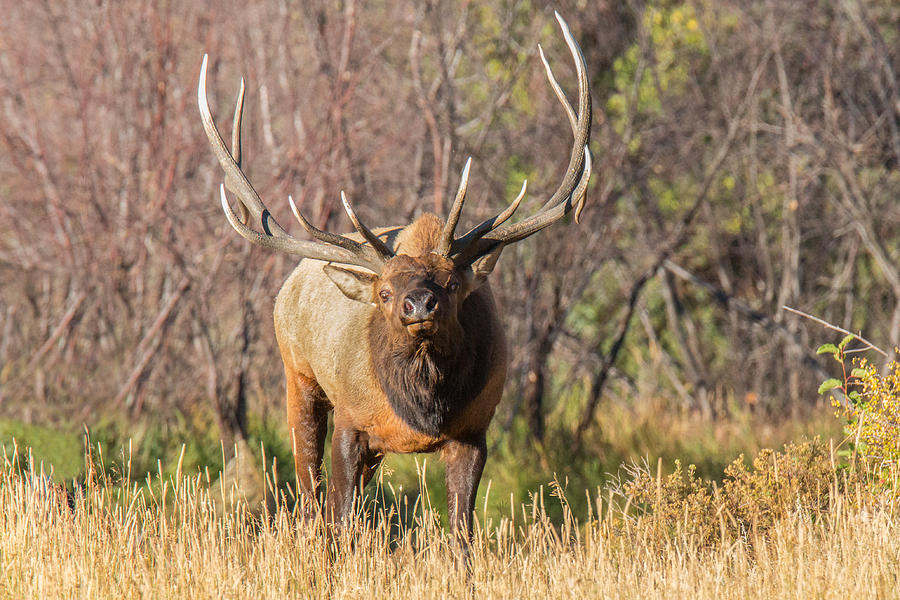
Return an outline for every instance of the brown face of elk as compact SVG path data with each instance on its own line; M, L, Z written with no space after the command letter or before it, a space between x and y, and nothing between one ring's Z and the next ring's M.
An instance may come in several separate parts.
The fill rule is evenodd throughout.
M486 280L488 264L484 261L474 267L457 268L451 259L431 252L419 257L398 255L387 261L378 275L344 268L329 264L324 268L328 277L349 298L377 306L390 330L396 335L407 335L413 338L452 337L460 332L458 316L460 307L467 296Z

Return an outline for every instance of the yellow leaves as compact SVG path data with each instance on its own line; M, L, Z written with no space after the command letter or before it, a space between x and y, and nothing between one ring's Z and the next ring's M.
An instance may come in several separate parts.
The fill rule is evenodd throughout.
M645 51L637 44L632 45L614 61L614 89L607 106L614 126L621 133L625 115L661 115L664 96L676 96L683 93L698 62L709 51L707 42L700 31L699 18L693 5L688 2L670 7L649 7L644 11L642 22L653 43ZM709 26L714 29L716 24L711 21ZM704 13L704 20L712 18ZM648 50L653 56L644 55Z
M627 101L624 94L620 93L613 93L607 101L607 108L608 112L620 115L625 114L627 107Z
M724 221L724 227L726 232L732 235L736 235L741 232L743 220L741 213L737 213L733 214Z
M771 195L776 184L774 174L771 170L766 170L757 176L757 194L762 197L767 197Z
M864 359L860 359L853 370L848 382L859 394L858 399L847 403L843 409L843 415L848 421L848 430L852 431L858 440L857 449L862 455L882 460L900 460L900 365L894 360L887 367L885 374L881 374L876 367Z
M640 136L635 136L628 142L627 149L629 154L634 156L638 152L641 146L641 140Z

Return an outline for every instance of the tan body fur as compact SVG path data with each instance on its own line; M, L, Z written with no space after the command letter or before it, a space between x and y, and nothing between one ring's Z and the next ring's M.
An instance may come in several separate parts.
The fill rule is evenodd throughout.
M507 368L506 341L489 286L485 283L474 290L467 300L480 299L489 309L491 353L489 374L485 386L441 435L433 436L417 431L401 419L392 408L377 378L366 333L377 306L349 299L324 273L325 261L303 259L287 279L277 297L274 313L275 329L286 373L288 423L291 430L297 473L306 492L314 492L321 454L321 420L327 410L333 410L335 428L365 433L370 451L379 454L387 453L431 452L442 449L451 441L484 434L502 394ZM396 253L415 257L428 254L436 242L444 223L432 215L426 215L404 229L383 229L377 231Z

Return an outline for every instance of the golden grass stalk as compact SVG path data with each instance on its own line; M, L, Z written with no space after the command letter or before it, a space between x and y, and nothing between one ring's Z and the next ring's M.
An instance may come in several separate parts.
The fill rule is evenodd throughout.
M813 518L801 508L780 519L765 534L703 547L687 536L675 536L661 545L651 518L628 518L608 498L594 497L593 517L579 523L568 510L563 525L553 525L547 517L542 491L507 515L480 514L471 548L469 576L426 501L406 508L408 520L400 526L396 517L405 507L390 504L368 509L380 512L342 531L337 551L328 554L320 526L297 519L282 501L269 515L256 519L237 493L220 509L212 495L221 492L199 473L131 482L127 473L115 483L93 468L87 484L70 499L35 466L22 470L10 459L0 470L0 597L7 598L393 598L592 598L808 598L887 597L896 595L896 574L900 565L900 544L893 503L862 506L858 500L836 495L827 513ZM567 502L561 485L551 485L551 501Z

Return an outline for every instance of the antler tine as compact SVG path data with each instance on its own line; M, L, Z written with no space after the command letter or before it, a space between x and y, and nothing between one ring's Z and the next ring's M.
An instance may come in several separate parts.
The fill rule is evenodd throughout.
M513 243L529 236L561 219L575 207L579 218L584 202L584 198L590 174L590 159L587 155L587 145L590 134L592 113L590 93L584 56L563 18L556 12L556 17L575 64L579 88L577 116L566 98L541 50L540 54L550 85L565 111L574 133L573 147L565 176L556 191L537 213L515 224L497 227L485 233L478 239L474 238L466 245L459 244L454 260L462 264L469 263L495 249L497 245Z
M252 214L254 218L260 221L263 229L266 233L275 237L290 238L286 231L277 223L260 199L257 193L227 148L213 121L208 103L206 89L206 78L208 59L208 55L204 55L198 88L198 100L203 126L215 154L226 175L226 185L238 198L241 204ZM240 120L242 112L236 110L235 119ZM242 108L243 100L241 96L238 103ZM235 129L240 133L240 123Z
M556 78L540 44L538 44L539 56L545 68L545 73L552 88L567 115L573 134L577 136L578 126L576 114L564 91ZM581 213L584 207L585 194L583 194L576 210L575 219L576 224L580 224L580 219ZM585 160L590 162L589 150L586 145L586 153ZM590 167L586 165L585 169L590 174ZM548 206L552 199L544 206ZM578 181L580 186L581 180Z
M268 248L313 259L355 265L379 272L385 261L384 257L370 247L341 236L324 232L313 227L299 213L291 200L292 210L300 222L319 241L328 245L293 238L276 222L241 169L241 127L244 93L243 81L237 98L232 133L232 151L228 150L213 120L207 99L206 84L208 56L204 54L198 87L198 103L205 132L225 174L225 184L220 187L220 200L228 222L241 236L255 244ZM225 194L226 186L237 196L241 213L240 217L233 211ZM261 223L264 233L258 232L247 226L249 212Z
M523 183L519 193L512 203L503 211L497 215L484 221L471 229L462 236L454 241L450 254L457 254L467 247L479 240L487 233L494 230L511 217L517 209L525 195L527 190L527 180L523 180Z
M357 252L362 245L348 238L319 229L313 225L301 214L290 195L288 199L291 210L294 216L304 229L317 240L326 243L343 248L347 250Z
M276 250L288 251L284 246L286 240L283 238L278 238L271 236L265 236L247 226L232 209L225 193L225 185L220 183L220 199L223 210L229 223L242 237L255 244L264 247Z
M245 87L243 76L241 80L233 118L232 141L231 153L235 164L239 167L241 166L242 158L241 132L242 126L242 117L244 101Z
M317 240L346 250L357 256L363 256L369 262L378 266L376 273L384 263L391 256L386 256L382 253L344 236L328 232L320 229L311 224L300 212L293 200L291 196L288 197L290 207L293 214L304 229Z
M592 157L587 144L585 147L584 169L575 190L572 195L576 205L574 219L576 224L580 224L581 215L585 205L587 187L592 173Z
M236 103L233 120L232 139L231 155L236 165L240 168L242 159L241 130L245 88L243 76L240 82L240 86ZM239 200L238 205L241 212L240 221L246 225L249 221L249 211L242 201ZM230 189L234 186L228 182L228 176L226 176L226 184Z
M341 199L344 209L355 228L363 237L383 258L388 259L394 256L394 252L379 238L367 227L361 222L351 204L342 189L341 194Z
M566 113L574 134L577 130L577 117L573 108L567 98L562 88L558 82L546 57L540 44L538 44L539 56L544 66L546 75L553 90L563 107Z
M471 163L471 157L469 157L463 169L458 190L441 235L440 241L434 253L447 257L454 240L454 234L464 203L467 189L468 179Z

